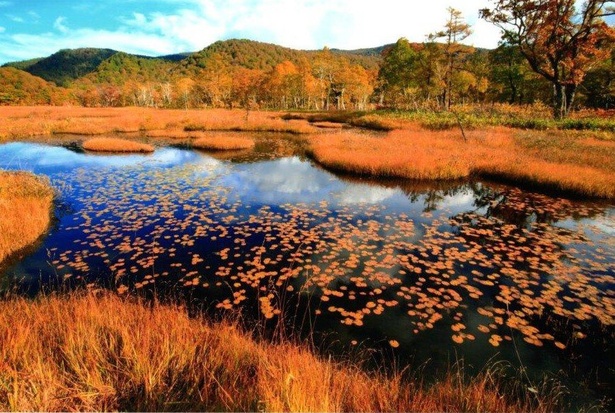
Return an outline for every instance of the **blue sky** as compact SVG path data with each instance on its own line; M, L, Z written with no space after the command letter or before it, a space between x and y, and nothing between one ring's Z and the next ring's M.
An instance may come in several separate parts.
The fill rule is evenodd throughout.
M473 25L474 33L465 43L481 47L494 47L499 39L497 28L477 19L478 9L487 5L488 0L469 0L453 2L449 0L430 0L420 3L414 0L160 0L0 0L0 63L47 56L62 48L99 47L146 55L160 55L199 50L216 41L233 38L246 38L301 49L319 49L325 47L348 49L378 46L394 42L402 36L414 41L424 41L426 35L440 29L446 20L446 8L451 5L462 11L467 21Z

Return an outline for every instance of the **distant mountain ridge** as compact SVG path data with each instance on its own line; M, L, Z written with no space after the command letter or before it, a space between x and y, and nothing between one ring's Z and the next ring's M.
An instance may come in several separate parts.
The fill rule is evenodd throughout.
M78 49L64 49L57 52L46 58L36 59L24 62L10 63L4 66L18 68L42 79L56 83L59 86L67 86L71 82L92 72L104 61L118 52L111 49L82 48Z
M197 52L189 52L153 57L130 54L111 49L84 48L60 50L50 56L22 61L6 63L2 67L12 67L26 72L62 87L66 87L78 80L87 78L93 81L109 81L113 83L120 83L119 77L134 76L142 80L172 71L183 73L195 71L205 66L214 55L223 59L229 66L238 66L250 69L268 70L286 60L298 63L303 59L312 60L319 50L298 50L272 44L243 39L233 39L218 41ZM333 54L345 55L353 64L358 64L368 69L376 69L379 63L381 53L389 44L380 47L352 50L330 49Z

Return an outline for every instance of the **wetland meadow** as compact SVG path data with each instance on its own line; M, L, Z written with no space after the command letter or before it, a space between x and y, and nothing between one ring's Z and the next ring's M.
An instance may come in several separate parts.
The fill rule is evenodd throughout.
M15 234L32 225L34 233L21 242L4 230L0 243L1 326L0 343L0 410L118 410L497 411L612 410L615 379L615 142L612 131L533 130L484 125L467 128L429 128L428 122L384 113L341 115L226 110L89 109L83 108L1 107L0 144L0 225L11 225ZM37 208L25 203L39 200Z

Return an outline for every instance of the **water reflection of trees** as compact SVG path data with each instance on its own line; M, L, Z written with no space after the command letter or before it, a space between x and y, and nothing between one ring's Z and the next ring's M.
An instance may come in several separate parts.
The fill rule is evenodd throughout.
M255 139L255 145L252 149L240 150L226 150L222 151L210 150L196 150L217 160L224 161L229 161L235 163L253 163L268 160L273 160L288 157L296 156L305 157L305 148L301 141L292 136L268 133L250 133L228 132L231 134L242 134L249 137Z
M545 195L525 191L514 187L486 185L478 182L473 182L468 184L474 195L474 206L478 209L486 209L485 216L498 218L508 223L523 227L528 228L534 223L542 223L551 224L571 218L575 220L586 218L593 218L606 210L604 205L577 202L561 198L555 198Z
M360 184L401 190L410 201L412 203L422 203L424 207L422 212L431 212L439 209L441 205L445 200L467 192L471 187L470 183L455 181L419 181L403 179L393 179L366 177L360 177L355 175L336 172L335 175L342 181L353 184Z

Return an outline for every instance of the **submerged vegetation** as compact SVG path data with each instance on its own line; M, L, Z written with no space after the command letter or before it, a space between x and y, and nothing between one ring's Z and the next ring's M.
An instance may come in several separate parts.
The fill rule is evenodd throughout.
M0 302L0 410L392 411L553 411L586 405L613 407L601 385L612 383L615 325L613 206L601 201L583 203L544 194L615 200L614 29L602 20L611 12L604 0L590 0L575 8L574 0L558 0L538 8L534 1L497 1L480 16L502 28L503 40L496 50L480 50L458 43L472 33L461 12L449 7L446 25L421 45L404 40L369 51L299 51L247 40L219 41L194 54L151 58L103 49L64 50L48 57L0 67L0 105L55 105L0 107L0 142L27 140L59 143L75 150L17 143L6 151L48 173L50 182L29 173L0 171L0 265L38 239L49 226L54 195L59 195L57 222L45 243L3 274ZM347 186L309 161L351 175L404 180L389 187ZM463 361L440 370L458 351L469 357L497 358L466 375ZM477 181L484 178L540 190L542 194ZM86 156L83 152L138 152L149 156ZM36 164L50 150L67 159ZM424 356L441 364L412 366L407 363ZM411 189L419 181L433 183L427 191ZM587 397L571 387L584 381ZM439 372L423 376L429 365ZM214 151L212 157L191 148ZM40 294L31 300L18 294Z
M179 297L211 297L210 306L220 313L253 315L265 325L303 318L315 323L325 320L354 333L394 316L408 327L401 336L387 336L380 347L394 353L433 333L451 346L478 345L496 352L513 345L556 352L558 358L575 355L585 345L596 351L595 340L612 337L613 316L612 281L613 240L599 223L560 228L568 219L607 215L599 204L581 207L573 202L508 188L494 189L471 183L461 189L481 211L444 209L434 216L429 212L455 190L430 191L426 196L424 213L410 217L405 209L387 211L379 191L372 202L367 187L338 199L273 204L240 194L257 185L280 188L280 194L316 191L312 184L332 179L306 173L297 157L282 159L280 174L269 174L258 168L230 175L235 166L192 152L160 154L164 149L125 168L81 167L52 173L62 198L80 207L58 225L55 243L46 244L42 259L53 283L104 285L127 297L44 296L32 302L10 297L0 302L3 326L14 330L0 334L5 376L0 376L0 405L7 409L66 409L66 402L84 409L152 410L156 409L251 410L432 410L549 411L562 409L564 388L535 386L535 377L514 385L492 368L471 376L453 369L430 384L414 371L366 373L355 364L321 359L290 340L277 344L250 340L244 332L232 337L226 324L212 326L200 318L188 319L184 308L131 301L133 294L158 294L170 286ZM457 131L427 132L416 126L416 137L408 125L388 133L344 132L309 135L309 139L326 141L368 139L366 146L398 136L400 141L420 141L422 133L450 153L458 143L471 145L492 136L486 153L517 143L509 130L496 130L483 137L471 130L465 143ZM528 154L552 143L541 132L525 131L533 136L522 138ZM582 145L598 143L588 157L598 156L606 140L587 141L583 133L579 139L561 145L577 153ZM175 132L196 142L205 132L185 132L182 122L158 116L158 121L170 122ZM196 163L166 164L159 160L176 158L196 156ZM298 306L288 309L293 300L309 303L300 315ZM548 152L554 161L565 151ZM238 182L235 192L223 182ZM209 136L222 142L227 133ZM294 173L289 182L278 177Z
M28 246L41 236L48 228L52 214L53 191L46 179L23 172L8 172L0 170L0 266L5 259L12 254Z
M286 340L279 344L256 341L233 323L212 324L201 317L189 318L185 307L141 302L106 294L39 297L34 302L19 297L0 300L0 409L8 411L110 411L183 411L416 411L435 412L448 411L547 412L560 409L558 388L542 387L531 392L513 384L503 385L501 367L490 367L473 378L466 377L461 366L453 368L434 384L430 385L402 373L366 372L349 362L339 362L316 356L306 346Z

